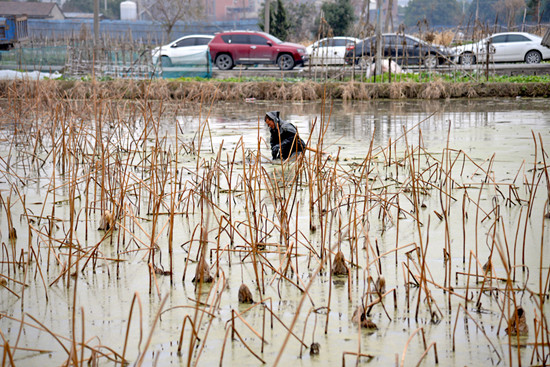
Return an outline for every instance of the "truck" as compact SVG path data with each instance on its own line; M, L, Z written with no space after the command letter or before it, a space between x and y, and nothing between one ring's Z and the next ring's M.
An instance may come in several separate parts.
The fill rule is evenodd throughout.
M27 15L7 15L5 16L0 16L0 50L10 50L16 44L20 42L28 39L28 30Z

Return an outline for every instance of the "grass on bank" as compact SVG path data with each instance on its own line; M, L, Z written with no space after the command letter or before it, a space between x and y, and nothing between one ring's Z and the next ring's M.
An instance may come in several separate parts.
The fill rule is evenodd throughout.
M391 82L412 82L421 83L435 80L452 83L482 82L497 83L550 83L550 75L527 75L505 76L490 76L487 80L484 74L476 73L472 74L458 73L449 74L411 73L403 74L391 74ZM253 77L234 77L219 79L214 78L194 77L166 78L167 81L192 82L239 83L260 82L279 82L296 83L308 80L315 82L347 82L353 79L349 77L341 80L301 78ZM354 81L358 82L373 83L386 83L390 82L390 76L388 72L380 76L366 78L360 75L355 76ZM94 78L88 75L78 78L74 78L63 76L58 77L54 80L71 80L90 81ZM99 81L113 81L115 78L108 76L96 78Z
M409 82L424 82L432 80L439 80L445 82L457 82L461 83L470 82L478 82L525 83L545 83L550 82L550 75L521 75L511 76L499 75L491 76L487 79L484 73L472 73L454 72L456 73L434 75L433 73L415 73L395 74L391 75L392 81ZM390 81L390 77L389 73L384 73L383 75L364 79L365 82L375 82L377 83ZM354 78L359 81L360 77Z
M420 83L432 80L439 80L445 82L457 82L461 83L468 82L491 82L512 83L550 83L550 75L527 75L505 76L489 76L487 81L483 73L467 73L457 72L450 74L416 73L392 74L391 81L408 82L416 82ZM303 82L305 78L287 78L265 77L234 77L221 79L217 79L196 77L183 77L172 80L184 82L199 81L211 81L232 83L239 82L280 82L282 81L291 83L296 82ZM390 82L390 77L389 73L385 73L379 76L366 78L360 75L356 75L354 80L369 83L375 83ZM351 81L351 77L343 80L334 80L338 82L347 81ZM316 80L320 82L325 80Z
M48 82L37 84L40 90L45 89L51 90L48 95L74 99L89 98L93 95L99 95L103 98L129 99L144 98L156 100L176 100L201 101L205 98L223 101L240 101L250 98L261 100L292 101L317 100L324 98L348 100L366 100L378 98L401 99L405 98L422 99L494 97L515 97L519 96L548 98L550 94L550 76L505 76L491 77L487 83L485 77L461 74L447 75L427 74L399 74L397 79L392 74L391 83L387 82L389 75L385 74L378 77L375 84L372 78L365 83L339 80L284 79L280 78L253 77L220 79L192 78L140 80L134 79L125 79L97 78L98 83L91 82L92 78L72 79L62 78L56 82ZM25 83L0 82L0 96L8 96L16 90L21 95L28 95L29 91Z

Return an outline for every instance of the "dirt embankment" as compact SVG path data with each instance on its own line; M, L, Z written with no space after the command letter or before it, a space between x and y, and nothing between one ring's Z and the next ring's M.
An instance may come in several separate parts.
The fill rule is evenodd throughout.
M18 80L0 80L0 98L36 98L43 99L56 98L83 99L95 97L103 99L135 99L205 101L237 101L253 98L260 100L276 100L297 101L331 99L354 100L387 99L402 99L406 98L419 99L502 97L550 97L550 83L450 83L439 81L433 81L425 83L403 82L375 84L370 83L348 82L319 83L310 81L298 82L245 82L193 81L187 82L158 80L150 81L123 80L95 82L89 81L68 81L48 80L40 81Z

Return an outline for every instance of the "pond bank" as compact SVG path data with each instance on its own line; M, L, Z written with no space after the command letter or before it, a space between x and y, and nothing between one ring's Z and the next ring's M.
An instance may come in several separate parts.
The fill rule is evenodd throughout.
M351 100L394 99L433 99L504 97L550 97L550 83L480 83L474 82L452 83L436 80L424 83L408 82L380 83L342 82L323 83L310 81L296 82L274 81L248 82L192 81L175 81L155 80L151 81L125 80L103 81L98 82L86 81L46 80L41 81L19 80L1 80L0 85L0 98L20 97L25 98L58 98L79 99L90 98L95 95L99 98L120 99L180 100L193 101L242 101L247 99L297 101L306 101L326 99Z

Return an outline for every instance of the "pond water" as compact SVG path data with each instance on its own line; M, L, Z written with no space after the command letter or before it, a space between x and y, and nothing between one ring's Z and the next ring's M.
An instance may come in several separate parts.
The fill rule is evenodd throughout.
M1 100L1 206L0 321L4 364L26 365L80 363L114 364L115 355L122 356L132 365L289 365L336 365L356 363L383 365L433 365L435 351L440 365L493 365L542 364L549 357L547 322L550 264L547 175L541 150L550 148L550 104L545 99L485 99L481 100L274 103L261 101L207 105L177 104L56 102L49 112L21 101ZM308 153L297 164L269 162L269 133L262 120L266 111L279 110L283 119L293 122L308 145L327 154ZM510 338L505 330L516 306L524 309L529 334ZM193 283L201 248L214 280L210 285ZM356 308L374 304L364 316L376 324L378 329L360 329L351 319ZM331 276L331 264L340 249L348 262L349 276ZM238 291L243 282L252 290L255 305L238 304ZM116 214L114 230L98 230L105 208ZM373 281L383 276L387 293L379 304ZM319 343L319 354L309 354L313 342ZM490 262L491 272L481 267Z

